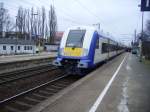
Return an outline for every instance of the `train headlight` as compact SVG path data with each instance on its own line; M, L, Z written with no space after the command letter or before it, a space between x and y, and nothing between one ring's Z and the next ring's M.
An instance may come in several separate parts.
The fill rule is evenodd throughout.
M88 54L88 49L83 48L82 55L83 56L87 56Z

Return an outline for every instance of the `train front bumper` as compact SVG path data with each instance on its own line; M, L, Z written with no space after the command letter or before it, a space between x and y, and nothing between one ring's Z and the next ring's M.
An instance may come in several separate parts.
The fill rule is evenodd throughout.
M69 57L66 58L66 57L63 57L63 58L57 58L56 60L53 61L53 65L55 65L55 66L66 66L68 63L71 67L72 63L70 63L74 61L76 64L73 65L76 66L77 68L88 68L92 66L92 63L91 60L88 59L87 58L69 58ZM67 60L68 59L69 61L68 61L64 63L64 60ZM71 59L71 60L69 60L69 59ZM70 62L70 61L72 61Z
M80 60L80 61L77 66L79 68L88 68L89 66L90 60Z

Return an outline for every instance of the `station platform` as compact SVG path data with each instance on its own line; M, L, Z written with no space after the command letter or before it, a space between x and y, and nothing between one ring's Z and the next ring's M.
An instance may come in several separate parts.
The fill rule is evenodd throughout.
M14 62L28 60L38 59L52 57L54 57L58 54L55 52L42 52L44 53L30 54L16 55L2 56L0 56L0 64L5 63Z
M31 112L150 112L149 102L150 100L150 82L149 84L150 78L150 65L146 65L140 62L138 58L134 55L129 53L124 53L105 64L103 65L95 71L91 73L77 82L65 89L51 98L50 98L44 102L38 105L34 108L29 111Z

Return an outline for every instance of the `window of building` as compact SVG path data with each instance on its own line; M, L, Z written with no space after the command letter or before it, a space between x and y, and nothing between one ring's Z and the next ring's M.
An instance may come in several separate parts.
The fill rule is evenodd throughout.
M20 50L20 46L18 46L18 50Z
M10 46L12 51L13 49L14 51L14 46Z
M30 46L30 50L32 50L32 46Z
M3 50L6 50L6 46L3 46Z
M27 46L27 50L30 50L30 46Z
M24 46L24 50L26 50L26 46Z

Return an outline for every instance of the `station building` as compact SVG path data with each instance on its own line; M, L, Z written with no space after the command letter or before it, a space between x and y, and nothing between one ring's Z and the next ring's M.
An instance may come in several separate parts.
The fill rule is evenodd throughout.
M27 40L12 38L0 38L0 55L4 55L15 54L29 54L36 53L36 46L35 42L31 40Z
M56 35L54 39L54 43L53 44L47 43L45 43L44 47L45 51L50 52L54 52L52 51L56 52L58 49L59 45L61 41L61 39L63 35L64 32L62 31L58 31L57 30Z

